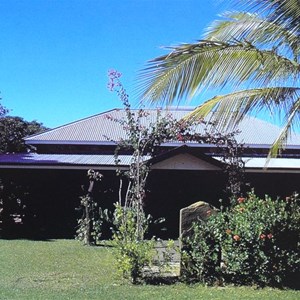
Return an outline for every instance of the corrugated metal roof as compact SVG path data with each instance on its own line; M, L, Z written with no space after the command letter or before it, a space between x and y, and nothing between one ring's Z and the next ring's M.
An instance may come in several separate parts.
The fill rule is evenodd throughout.
M245 170L249 172L250 171L260 171L264 172L268 171L277 170L280 172L280 170L287 173L290 171L292 172L296 171L298 174L300 171L300 159L296 158L272 158L268 160L267 159L266 157L243 157L242 159L245 165ZM213 158L219 161L223 161L223 159L222 158L217 156L213 156Z
M27 144L41 144L45 143L58 144L104 144L126 138L126 133L122 127L122 125L112 120L121 120L126 118L124 109L115 109L113 110L96 115L53 129L43 133L28 137L25 140ZM242 142L248 145L267 146L273 143L278 136L281 129L277 126L262 120L252 117L247 117L239 125L240 134L236 137L239 142ZM171 114L174 118L179 119L183 118L190 110L185 109L170 109L161 111L161 115ZM145 111L150 114L141 121L146 126L155 121L157 117L157 109L145 109ZM300 135L295 134L288 140L288 145L293 145L300 148ZM197 132L203 132L204 126L197 126Z
M44 154L28 153L26 154L6 154L0 155L0 165L6 165L4 164L15 165L82 165L87 166L91 165L96 166L115 166L115 160L114 155L88 155L66 154ZM127 166L130 164L132 156L130 155L121 155L117 157L120 161L119 166Z
M245 166L247 169L254 168L262 168L266 167L268 169L300 169L300 159L292 158L273 158L268 161L264 158L244 158Z
M114 155L86 155L64 154L44 154L29 153L25 154L4 154L0 155L0 168L24 167L29 168L39 167L50 168L59 168L61 165L65 170L69 167L76 169L88 169L89 167L98 168L104 170L106 169L111 170L116 168ZM300 160L292 158L272 158L267 165L267 171L277 170L281 170L285 172L291 171L296 172L300 172ZM266 158L261 157L259 158L244 158L246 171L256 170L257 171L265 171L266 163ZM119 166L125 168L131 163L132 155L121 155L118 157L120 160ZM215 160L220 161L220 157L213 157ZM148 157L144 157L145 161L151 158L147 156Z

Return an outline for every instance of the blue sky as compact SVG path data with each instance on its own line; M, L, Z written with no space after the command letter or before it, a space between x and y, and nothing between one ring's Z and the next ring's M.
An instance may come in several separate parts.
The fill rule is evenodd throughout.
M107 89L107 71L113 68L123 73L122 81L129 95L132 95L138 71L144 67L147 60L168 52L160 47L186 42L193 42L201 37L205 28L225 9L224 3L220 6L220 0L55 0L0 0L0 39L2 43L0 54L0 79L1 103L11 110L10 114L20 116L29 121L36 120L51 128L121 106L118 96ZM133 107L137 106L137 99L130 98ZM197 100L197 104L206 99L200 96Z

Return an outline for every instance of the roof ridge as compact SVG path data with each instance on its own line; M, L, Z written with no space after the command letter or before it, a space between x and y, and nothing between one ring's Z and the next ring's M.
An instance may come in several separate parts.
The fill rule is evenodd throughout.
M92 116L85 117L81 119L62 125L56 127L45 131L41 133L38 133L25 137L24 140L29 140L34 137L43 135L48 133L52 131L58 130L62 128L65 128L69 126L73 125L77 123L80 123L86 120L91 119L92 119L99 116L104 115L113 111L118 111L123 109L114 108L104 112L92 115Z

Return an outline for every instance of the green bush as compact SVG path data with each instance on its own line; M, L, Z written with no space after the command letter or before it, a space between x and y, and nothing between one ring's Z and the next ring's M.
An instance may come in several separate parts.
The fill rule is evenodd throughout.
M82 211L82 215L77 221L78 225L76 230L76 234L75 238L80 241L85 245L96 245L99 240L100 240L102 232L102 226L104 218L102 209L98 207L97 203L89 194L84 196L80 197L80 207Z
M117 203L115 206L114 222L115 228L113 236L113 244L116 249L116 262L118 270L122 273L123 277L130 279L135 284L142 280L142 272L145 267L151 265L155 254L154 247L154 239L148 240L140 239L138 238L137 217L137 212L132 208L125 208ZM148 218L144 218L143 222L143 230L147 229Z
M265 199L261 199L252 192L245 198L236 199L236 204L215 216L211 217L206 223L202 222L195 224L193 235L186 241L182 256L183 260L183 274L185 278L190 278L210 284L219 281L240 284L252 284L275 286L288 284L287 279L298 275L300 261L299 252L300 212L298 195L294 195L283 200L278 199L274 201L266 195Z

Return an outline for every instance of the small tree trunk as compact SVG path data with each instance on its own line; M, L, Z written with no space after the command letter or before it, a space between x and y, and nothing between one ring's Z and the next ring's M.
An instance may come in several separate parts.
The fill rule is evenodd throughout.
M84 240L84 244L86 245L90 245L92 244L91 235L91 228L90 211L90 196L88 196L87 202L88 202L85 208L85 212L86 218L85 217L86 228Z
M92 245L94 241L93 240L91 235L92 229L91 210L92 195L91 194L93 190L94 184L94 180L90 180L90 182L88 190L87 200L87 204L85 207L85 211L86 219L85 217L86 229L84 241L84 244L87 245Z

